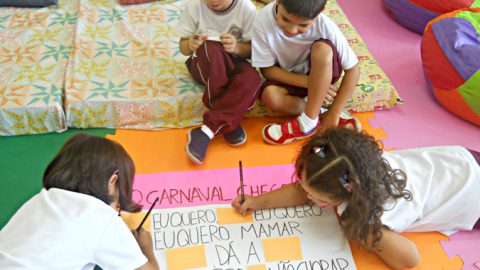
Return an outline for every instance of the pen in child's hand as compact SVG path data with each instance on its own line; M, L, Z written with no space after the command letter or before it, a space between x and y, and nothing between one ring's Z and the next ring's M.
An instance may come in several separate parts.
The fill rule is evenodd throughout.
M239 161L240 180L241 197L240 204L243 204L245 200L244 190L243 177L242 161Z
M143 225L153 208L157 202L159 198L157 197L146 214L138 227L137 226L136 232L139 233L141 228L142 228Z

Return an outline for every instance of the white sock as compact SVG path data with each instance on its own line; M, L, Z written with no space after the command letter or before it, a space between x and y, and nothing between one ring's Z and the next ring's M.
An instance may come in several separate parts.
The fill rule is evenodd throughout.
M307 134L311 132L316 126L318 122L318 117L317 117L314 119L309 118L305 113L306 112L302 112L302 114L297 117L298 123L299 121L301 131Z
M213 139L214 135L215 135L211 129L207 126L206 125L202 125L201 130L211 139L209 140Z

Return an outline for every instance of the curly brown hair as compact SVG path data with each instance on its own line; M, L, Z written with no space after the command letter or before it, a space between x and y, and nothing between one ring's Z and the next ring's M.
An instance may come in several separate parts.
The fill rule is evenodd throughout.
M299 180L305 169L306 177L303 182L313 189L328 195L334 200L348 203L348 205L340 217L342 230L347 238L354 241L358 244L363 243L370 250L376 247L382 236L381 230L382 224L380 218L383 213L386 200L404 198L411 201L411 192L405 189L407 177L404 171L397 169L392 169L387 160L382 157L383 152L378 141L367 133L339 127L329 129L321 135L310 140L302 147L295 161L295 175ZM350 191L344 187L338 179L344 176L351 187ZM369 239L369 233L372 233L373 238Z

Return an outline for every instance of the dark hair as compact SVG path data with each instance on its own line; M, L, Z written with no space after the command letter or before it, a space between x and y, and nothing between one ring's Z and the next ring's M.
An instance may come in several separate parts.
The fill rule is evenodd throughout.
M333 199L348 203L347 209L340 215L342 229L347 238L354 241L358 244L363 242L368 249L374 249L382 237L381 229L382 225L380 218L383 213L386 200L404 198L411 201L411 193L405 189L407 177L404 171L397 169L392 169L387 160L382 157L382 150L375 138L363 132L358 132L346 128L337 127L326 130L321 136L313 138L302 147L295 162L295 172L297 179L301 179L301 174L305 170L306 176L305 183L313 189L329 195ZM350 193L340 182L339 177L346 177L351 187ZM371 242L367 241L370 231L374 236ZM320 148L322 153L317 153ZM318 150L315 154L314 148Z
M111 203L113 198L109 197L108 185L108 181L113 174L117 171L120 209L129 212L137 212L141 210L141 206L132 201L132 188L135 169L132 159L121 145L108 139L82 133L73 136L65 143L54 158L47 167L43 176L43 185L47 190L51 188L57 188L90 195L101 200L107 204Z
M319 13L322 12L325 7L327 0L279 0L279 4L280 4L285 8L286 12L299 18L312 19L318 16Z

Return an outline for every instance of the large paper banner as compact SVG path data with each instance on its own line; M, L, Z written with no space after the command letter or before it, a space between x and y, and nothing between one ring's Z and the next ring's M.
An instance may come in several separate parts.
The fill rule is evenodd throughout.
M199 269L211 269L220 270L225 269L270 270L345 270L356 269L348 242L342 235L337 219L331 208L322 209L312 204L308 204L296 207L262 210L246 216L239 215L228 205L213 205L156 210L152 211L151 226L155 255L162 270Z

